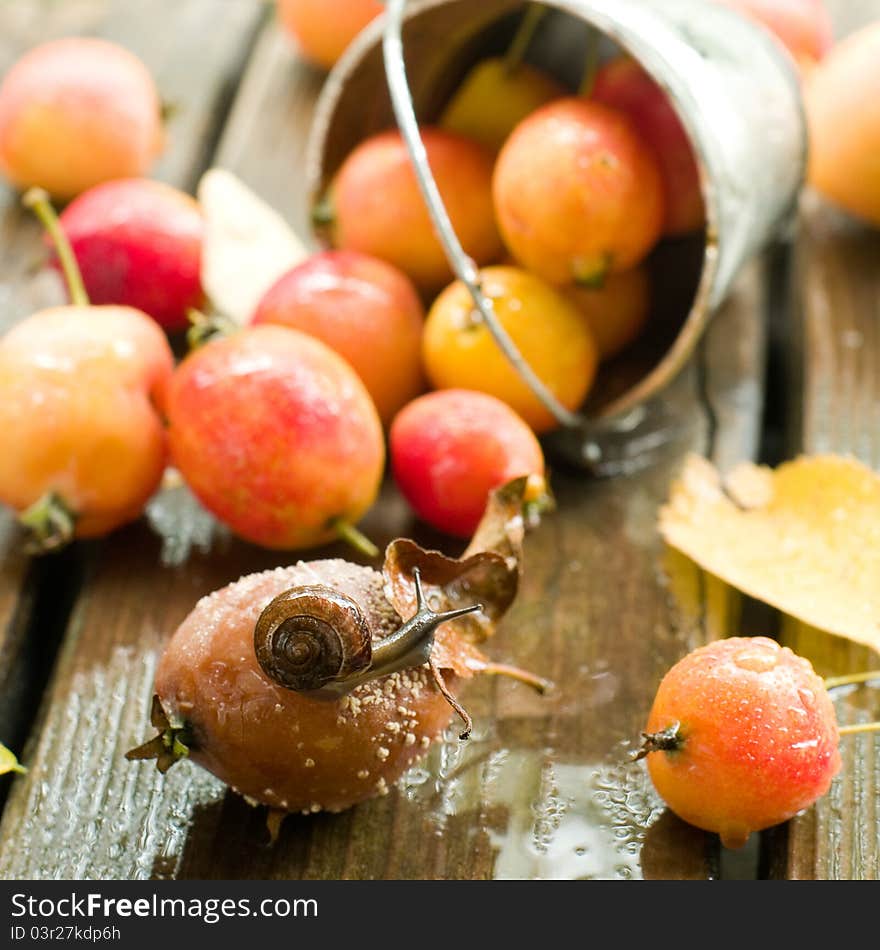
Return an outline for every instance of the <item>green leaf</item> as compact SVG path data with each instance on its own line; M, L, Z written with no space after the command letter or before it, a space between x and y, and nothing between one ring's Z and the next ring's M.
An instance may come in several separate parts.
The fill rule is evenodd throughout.
M15 755L8 749L4 745L0 744L0 775L12 772L16 772L21 774L25 774L27 770L19 763Z

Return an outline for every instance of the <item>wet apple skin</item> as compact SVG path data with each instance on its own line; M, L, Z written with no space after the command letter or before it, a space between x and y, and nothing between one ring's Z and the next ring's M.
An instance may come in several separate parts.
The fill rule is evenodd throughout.
M652 735L680 722L681 745L676 750L650 752L646 762L654 786L671 810L693 825L719 834L725 844L735 847L743 845L751 833L786 821L827 793L832 780L840 768L839 735L833 704L821 678L814 672L809 661L766 637L724 639L695 650L672 668L660 683L644 732Z

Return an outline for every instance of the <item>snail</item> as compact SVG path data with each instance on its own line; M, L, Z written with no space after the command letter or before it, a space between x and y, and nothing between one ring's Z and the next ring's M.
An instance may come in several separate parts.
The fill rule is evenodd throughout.
M475 645L491 633L516 596L521 567L525 478L495 491L486 515L464 556L454 560L405 538L388 545L382 570L338 559L317 560L249 575L201 599L167 644L157 670L151 720L159 735L126 754L130 760L153 758L163 773L183 757L203 766L252 803L268 805L272 813L339 811L388 791L393 783L446 731L456 713L463 719L462 740L470 734L473 723L454 693L457 682L480 673L509 675L542 692L550 685L538 675L489 661Z
M483 609L482 603L437 613L426 603L419 567L414 567L412 573L416 597L416 613L394 632L378 640L375 649L369 624L358 604L351 598L327 586L309 586L291 589L274 598L260 615L253 634L256 658L266 675L286 688L319 696L341 697L359 685L407 668L427 664L435 684L451 707L462 717L466 727L459 738L466 739L472 730L472 721L447 688L440 669L431 655L435 632L440 625Z

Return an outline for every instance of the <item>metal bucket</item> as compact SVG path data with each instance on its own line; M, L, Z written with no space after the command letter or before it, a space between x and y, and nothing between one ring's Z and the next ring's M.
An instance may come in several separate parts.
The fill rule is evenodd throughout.
M799 79L794 63L768 31L710 0L553 0L544 4L551 11L528 59L566 80L583 67L585 32L591 27L638 60L669 96L689 136L697 158L706 210L706 230L693 241L664 242L659 264L666 288L677 301L677 315L651 332L653 349L618 361L613 372L595 386L605 398L591 401L578 413L554 410L562 428L551 440L570 462L604 475L639 465L665 425L659 395L685 365L717 306L723 301L741 267L789 221L805 174L807 135ZM364 30L330 74L319 101L309 146L308 187L316 205L348 153L364 138L397 122L406 138L424 196L455 273L469 285L476 307L484 314L500 346L548 406L547 394L521 359L483 300L476 271L455 238L435 187L418 136L418 122L433 122L470 68L483 57L500 53L513 35L527 4L516 0L389 0L386 14Z

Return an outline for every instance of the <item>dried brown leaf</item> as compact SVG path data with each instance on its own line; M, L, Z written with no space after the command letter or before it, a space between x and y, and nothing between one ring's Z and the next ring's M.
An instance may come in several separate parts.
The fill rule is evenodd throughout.
M460 675L468 675L485 664L485 658L474 645L490 637L516 597L522 570L522 544L526 528L524 513L532 492L527 478L518 478L502 486L492 493L486 512L467 549L460 558L451 558L437 551L426 550L410 539L397 539L387 546L383 570L386 595L400 616L412 616L416 609L416 596L413 570L418 567L426 599L436 611L453 610L481 603L482 610L442 625L435 636L433 656L440 666L453 670Z

